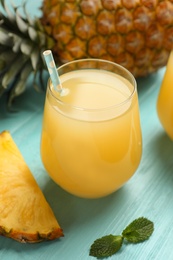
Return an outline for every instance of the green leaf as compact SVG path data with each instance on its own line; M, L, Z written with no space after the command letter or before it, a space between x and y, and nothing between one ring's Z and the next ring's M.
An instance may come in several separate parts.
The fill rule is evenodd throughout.
M0 71L1 71L5 68L6 64L6 62L5 61L0 59Z
M6 0L4 3L4 6L3 6L8 18L10 21L10 22L14 23L15 21L15 19L14 10L11 8L12 10L12 12L9 8L9 2L8 4ZM12 3L10 3L10 4L12 7Z
M26 39L22 40L20 47L22 53L26 55L26 56L30 56L30 55L32 52L33 48L33 44L28 40L24 40Z
M31 39L34 41L37 41L38 40L38 36L36 31L33 27L29 26L28 31L30 38Z
M23 4L23 11L27 21L28 21L28 24L34 27L35 19L31 18L28 13L26 9L27 1L24 1Z
M32 66L34 70L37 70L38 66L39 68L39 63L40 57L38 51L39 50L34 49L36 50L33 50L30 57L31 59Z
M16 20L18 27L21 32L25 34L26 33L28 29L28 25L27 24L24 20L19 13L18 9L16 12Z
M153 222L143 217L141 217L135 220L130 224L126 227L122 233L122 236L129 242L133 243L137 243L142 242L148 239L152 234L154 230L154 226Z
M24 81L26 84L27 79L32 71L32 66L30 62L31 61L28 61L23 69L20 74L20 80Z
M6 30L5 30L1 28L0 29L0 44L8 46L12 46L12 43L11 38Z
M37 32L38 34L39 44L42 46L44 46L46 42L46 39L45 34L39 31Z
M11 110L11 106L14 99L14 98L18 96L25 91L26 87L26 84L28 77L32 70L32 66L29 60L25 65L21 71L21 73L17 75L15 79L14 79L12 83L12 87L8 95L8 109Z
M9 87L8 86L13 80L22 67L24 66L25 60L22 56L21 59L19 56L13 63L9 69L4 75L2 81L2 86L5 88Z
M5 49L5 47L2 51L1 53L0 51L0 60L4 61L11 66L12 63L15 57L17 57L15 53L13 53L8 49L10 48Z
M12 48L13 52L17 53L18 52L19 52L21 46L22 40L19 36L16 35L11 33L12 34L10 34L13 39L13 47Z
M117 252L121 248L123 240L123 237L119 235L120 236L108 235L93 241L95 242L91 245L90 252L90 256L101 257L106 257L111 256Z

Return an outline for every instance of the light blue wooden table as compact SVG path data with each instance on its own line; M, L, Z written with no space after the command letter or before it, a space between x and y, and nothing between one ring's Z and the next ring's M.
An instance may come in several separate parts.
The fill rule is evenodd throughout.
M112 195L105 198L92 200L82 199L73 196L67 193L57 186L48 176L42 165L39 150L44 100L45 94L35 92L31 85L31 81L27 81L28 90L15 101L15 108L19 111L15 113L7 113L4 108L5 98L0 99L0 131L9 130L18 146L56 216L65 233L65 237L55 241L36 244L22 244L4 237L0 237L0 259L6 260L86 260L95 259L89 255L89 248L95 239L107 234L120 234L125 227L134 219L143 216L148 218L154 222L155 226L155 231L149 240L143 243L135 245L125 244L119 252L108 259L129 260L148 260L152 259L161 260L173 260L173 254L172 246L173 240L173 142L168 138L159 122L156 111L156 102L158 93L165 69L161 69L160 71L149 77L138 80L138 87L141 121L143 140L143 156L139 167L136 173L124 187ZM40 1L36 3L32 2L32 12L34 6L36 14ZM45 80L49 76L46 73Z

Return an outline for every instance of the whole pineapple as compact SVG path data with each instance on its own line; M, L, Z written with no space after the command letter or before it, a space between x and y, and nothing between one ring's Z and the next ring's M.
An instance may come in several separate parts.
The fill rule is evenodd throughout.
M132 72L136 77L146 75L165 65L170 51L173 47L173 1L145 0L71 0L64 1L45 0L43 7L43 17L41 21L46 31L55 41L55 45L53 49L60 61L64 63L71 60L76 59L90 57L106 59L116 62L124 66Z
M22 93L25 89L25 81L29 74L34 70L35 79L37 74L41 75L45 67L42 58L42 52L46 49L52 49L57 65L76 59L91 57L110 60L115 62L125 67L133 73L135 77L145 76L156 71L161 67L165 66L170 52L173 47L173 0L43 0L42 15L41 19L30 20L24 7L25 18L21 17L16 7L12 12L8 10L5 0L0 0L6 14L0 14L0 67L2 71L0 74L0 95L9 88L9 103L10 105L14 97Z

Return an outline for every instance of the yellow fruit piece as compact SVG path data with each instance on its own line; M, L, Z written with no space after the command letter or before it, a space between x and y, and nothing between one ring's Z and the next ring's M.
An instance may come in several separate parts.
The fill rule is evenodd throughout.
M42 192L25 162L19 150L8 131L3 131L0 135L0 235L12 238L22 243L34 243L46 240L52 240L63 236L63 232L58 223L50 206L46 200Z

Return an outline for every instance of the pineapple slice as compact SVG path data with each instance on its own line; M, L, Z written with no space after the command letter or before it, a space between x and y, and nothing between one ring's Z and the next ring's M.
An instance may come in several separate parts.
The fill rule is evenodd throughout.
M0 235L6 236L23 243L34 243L46 240L52 240L63 236L63 232L58 223L51 209L42 192L31 173L13 139L8 131L3 131L0 135Z

